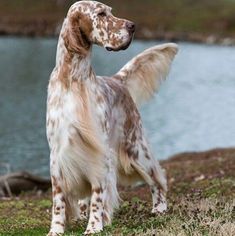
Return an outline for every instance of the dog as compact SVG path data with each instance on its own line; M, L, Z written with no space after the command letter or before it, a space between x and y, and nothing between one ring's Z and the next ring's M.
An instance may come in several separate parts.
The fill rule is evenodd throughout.
M171 63L177 52L177 45L172 43L155 46L146 50L131 60L116 74L111 77L96 76L91 66L91 54L92 44L96 44L105 48L109 51L117 51L127 49L131 42L135 31L135 24L130 21L114 17L111 12L111 8L101 3L94 1L80 1L73 4L70 8L62 26L57 48L56 64L51 74L48 88L47 109L47 136L50 149L50 167L53 201L51 228L48 235L52 236L64 233L66 221L74 217L82 219L89 218L85 234L97 233L102 231L104 225L110 224L114 209L118 207L119 198L116 184L129 185L139 181L145 181L150 187L153 203L152 213L164 212L167 208L166 198L167 184L164 172L151 152L149 145L145 137L140 115L137 106L150 98L159 87L161 81L165 79L169 71Z

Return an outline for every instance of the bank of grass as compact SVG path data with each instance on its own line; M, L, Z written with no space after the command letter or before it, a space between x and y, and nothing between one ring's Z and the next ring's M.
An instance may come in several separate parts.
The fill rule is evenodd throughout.
M218 0L214 1L208 0L199 0L195 1L187 0L128 0L103 0L101 1L113 7L114 14L134 21L137 25L137 32L135 36L145 38L154 37L165 32L184 33L198 33L207 35L215 35L223 37L231 37L235 35L235 0ZM0 0L0 32L4 33L36 35L53 35L57 26L58 28L58 23L62 21L70 5L76 1L70 0L66 0L64 6L56 5L56 0L42 0L38 1L28 0Z
M132 189L129 188L120 190L121 196L123 200L120 209L116 211L112 225L105 228L104 232L98 235L180 235L212 235L231 236L235 235L235 149L221 149L202 153L191 153L178 155L169 160L162 163L168 174L169 190L168 196L169 208L168 212L162 215L152 215L150 195L146 186L142 186ZM50 192L40 195L33 193L22 194L19 198L0 201L0 235L19 235L30 236L45 235L50 227L51 207ZM85 231L86 222L73 223L67 230L65 235L80 235Z

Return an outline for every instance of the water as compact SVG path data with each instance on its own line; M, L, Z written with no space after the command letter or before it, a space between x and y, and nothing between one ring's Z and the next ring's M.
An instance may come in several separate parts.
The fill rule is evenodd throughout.
M160 91L155 98L141 108L141 112L150 142L156 155L161 160L179 152L204 150L216 147L224 147L235 146L235 47L209 46L186 43L180 43L180 51L174 62L168 79L162 86ZM56 39L51 39L0 38L0 162L10 165L11 170L28 170L36 174L48 175L49 153L45 132L46 91L49 75L54 65L56 46ZM93 62L97 74L108 75L114 73L133 56L158 42L151 42L135 41L128 50L118 53L110 53L95 46ZM0 163L0 174L7 169Z

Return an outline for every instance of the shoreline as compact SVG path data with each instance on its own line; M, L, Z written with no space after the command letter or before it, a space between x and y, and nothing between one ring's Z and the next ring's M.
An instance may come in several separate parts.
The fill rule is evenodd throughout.
M222 36L215 34L209 34L194 32L189 32L157 31L152 31L147 28L143 28L136 31L134 39L148 41L152 40L167 41L178 42L180 41L185 42L198 43L210 45L235 46L235 36L230 35ZM57 38L59 35L61 23L54 27L50 27L32 23L31 25L16 27L9 27L8 25L2 26L0 24L0 37L17 37L40 38Z
M22 170L20 171L12 172L2 176L0 174L0 198L8 196L9 197L8 189L5 189L4 183L1 181L6 180L10 182L8 182L10 189L11 197L15 194L18 195L19 193L19 186L18 182L22 185L21 188L25 193L37 189L41 191L47 191L51 187L50 180L49 176L34 175L26 171ZM235 147L231 147L227 148L216 148L204 151L191 151L179 153L168 157L166 160L159 160L159 163L168 171L171 166L178 165L182 165L179 163L198 162L198 163L203 162L209 165L210 161L211 160L215 161L219 161L224 158L231 158L235 160ZM218 172L218 176L221 176L221 173ZM226 175L225 171L222 176ZM205 172L205 176L207 175ZM229 172L232 170L228 171Z
M123 0L116 1L112 0L103 0L103 3L112 6L114 15L124 19L128 19L136 23L136 39L149 40L183 41L190 42L212 44L235 45L235 22L234 18L235 6L235 1L226 1L219 0L215 2L203 0L199 2L180 2L152 1L148 1L143 4L143 1L137 0L133 1L129 5ZM58 35L63 21L71 4L76 1L52 1L44 0L38 1L24 0L20 1L16 0L2 0L0 3L0 36L16 36L39 37L54 37Z

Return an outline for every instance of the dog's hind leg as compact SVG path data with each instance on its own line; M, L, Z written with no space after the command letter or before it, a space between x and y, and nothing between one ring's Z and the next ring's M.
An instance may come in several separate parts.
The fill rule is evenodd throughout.
M155 185L151 186L150 185L151 191L153 204L152 213L162 213L166 211L167 210L167 206L166 195L166 191L165 193L162 189Z
M139 174L143 179L150 187L152 198L153 204L152 213L162 212L166 211L167 207L166 197L167 187L167 181L165 176L165 172L160 166L158 162L154 157L151 152L146 141L142 140L140 143L136 143L128 146L128 158L130 158L130 164Z
M153 207L152 208L152 213L161 213L167 210L166 193L167 189L166 188L166 181L163 170L162 170L157 161L158 160L151 160L151 166L150 166L146 168L146 164L141 163L137 161L134 162L133 165L136 170L150 187L151 192L152 196Z

